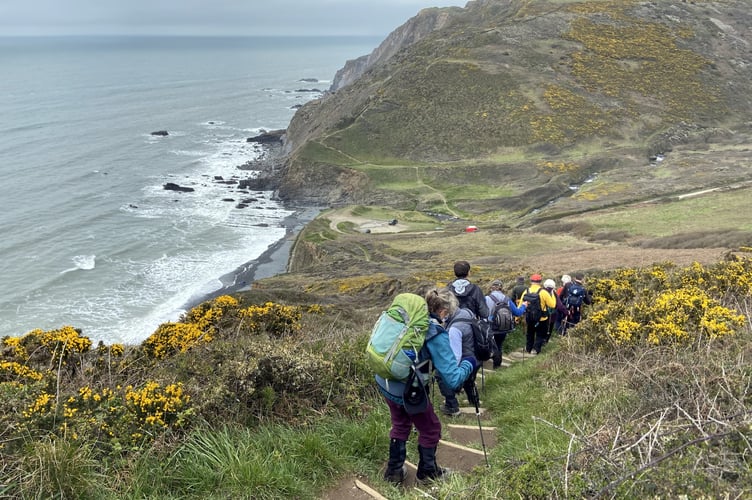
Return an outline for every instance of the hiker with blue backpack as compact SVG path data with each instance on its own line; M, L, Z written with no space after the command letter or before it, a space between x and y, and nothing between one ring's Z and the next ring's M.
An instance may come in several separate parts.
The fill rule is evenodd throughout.
M508 333L512 331L516 325L515 318L522 316L525 312L527 305L524 301L518 308L515 302L504 294L503 282L498 279L494 279L490 286L490 291L485 299L489 312L488 322L497 348L492 357L493 363L493 368L497 369L501 366L503 349L502 346Z
M564 305L568 309L567 317L562 329L563 336L568 329L573 327L581 321L582 305L592 305L592 292L587 289L584 284L584 274L579 272L574 275L574 279L567 285L562 290L560 298Z
M458 361L451 347L448 334L441 324L458 309L457 300L450 290L433 288L423 297L408 293L399 294L394 300L388 310L383 312L373 329L366 352L368 365L374 370L377 385L390 410L391 420L389 458L384 475L385 480L399 485L406 479L406 444L414 426L418 433L418 450L419 456L417 479L422 483L442 477L449 472L436 463L436 451L441 435L441 423L432 406L427 389L431 366L446 384L457 390L477 369L477 361L472 357L465 357Z

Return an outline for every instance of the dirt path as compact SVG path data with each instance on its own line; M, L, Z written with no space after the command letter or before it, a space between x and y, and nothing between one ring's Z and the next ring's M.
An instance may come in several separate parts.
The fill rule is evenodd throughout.
M484 377L494 377L496 372L491 368L491 361L486 361L483 370L478 372L477 384L481 398L481 406L479 415L474 406L461 406L461 416L449 417L437 412L442 422L442 437L437 450L437 461L440 466L447 468L458 474L469 474L475 467L487 465L487 455L497 442L496 428L491 425L492 411L483 407L483 397ZM322 496L321 500L380 500L388 498L392 485L360 476L349 476L344 478ZM416 479L417 465L413 462L416 458L408 442L407 478L401 486L405 491L413 489L419 490L431 498L435 496L428 493L432 488L431 484L419 485ZM518 350L504 355L502 366L502 370L518 362L523 362L531 357ZM437 410L441 402L441 396L436 387L432 392L432 403ZM380 470L379 475L384 471Z

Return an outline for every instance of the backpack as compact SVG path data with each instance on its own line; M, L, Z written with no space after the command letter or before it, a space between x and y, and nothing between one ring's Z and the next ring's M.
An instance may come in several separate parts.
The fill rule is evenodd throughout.
M522 300L524 302L528 302L525 315L526 322L529 324L537 324L543 315L541 304L540 296L539 294L542 288L535 292L531 292L529 288L523 293Z
M567 296L565 298L565 304L569 309L574 310L578 310L583 303L586 292L586 290L584 286L578 283L572 283L569 288Z
M498 300L494 295L489 295L495 304L491 313L492 315L492 325L495 331L506 332L511 331L515 325L514 319L509 302L509 298L506 297L502 300Z
M369 368L376 374L386 379L395 380L406 380L410 374L411 365L418 359L418 354L424 343L429 324L429 318L427 305L423 297L410 293L403 293L396 296L389 308L381 313L372 330L366 350L366 361Z
M495 348L495 341L489 327L489 323L475 318L454 318L447 327L447 331L454 323L460 322L469 323L472 329L473 337L474 355L477 360L482 362L492 358Z

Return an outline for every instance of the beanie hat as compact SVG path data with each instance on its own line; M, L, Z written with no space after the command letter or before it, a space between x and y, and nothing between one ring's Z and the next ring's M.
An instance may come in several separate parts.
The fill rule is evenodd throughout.
M554 280L552 279L546 279L543 286L548 289L551 288L555 288L556 285Z
M542 280L542 278L540 274L534 274L530 277L530 281L533 282L541 282Z
M571 282L572 280L571 276L570 276L566 274L561 277L562 284L566 285L567 284Z

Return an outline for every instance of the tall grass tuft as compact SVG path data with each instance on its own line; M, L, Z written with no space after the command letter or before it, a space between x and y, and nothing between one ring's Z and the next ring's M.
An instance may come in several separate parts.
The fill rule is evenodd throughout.
M29 443L29 451L24 456L20 464L17 489L12 495L22 498L30 498L47 499L52 498L63 499L74 498L81 499L102 497L102 486L105 482L105 478L100 472L100 465L89 446L77 444L62 438L49 437Z

